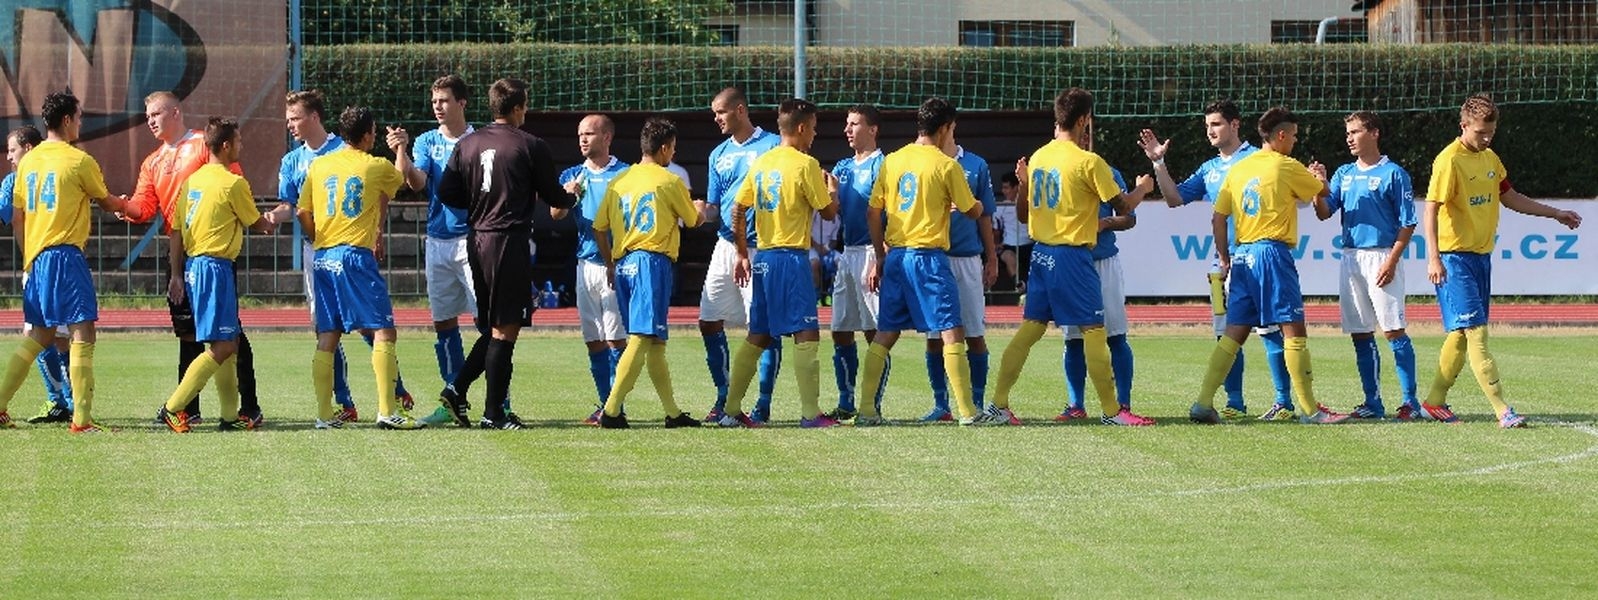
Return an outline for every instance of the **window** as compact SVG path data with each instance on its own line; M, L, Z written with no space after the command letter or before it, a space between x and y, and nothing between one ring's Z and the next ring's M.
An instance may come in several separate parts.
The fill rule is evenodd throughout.
M1270 43L1314 43L1319 26L1319 20L1273 20L1271 24ZM1329 26L1326 39L1327 43L1361 43L1369 41L1366 21L1362 18L1351 18L1349 19L1340 19Z
M714 46L737 46L739 39L739 25L710 25L706 27L716 38L710 43Z
M1074 21L1028 21L1002 20L1000 21L960 21L960 45L976 47L1067 47L1074 46Z

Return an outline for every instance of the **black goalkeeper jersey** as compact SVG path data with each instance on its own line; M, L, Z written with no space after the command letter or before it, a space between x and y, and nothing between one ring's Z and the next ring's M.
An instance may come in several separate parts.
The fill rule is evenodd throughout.
M494 123L485 126L462 138L446 165L438 189L439 200L446 205L467 210L469 223L474 231L527 231L531 228L537 197L555 208L571 208L577 200L560 185L548 144L540 138L508 124Z

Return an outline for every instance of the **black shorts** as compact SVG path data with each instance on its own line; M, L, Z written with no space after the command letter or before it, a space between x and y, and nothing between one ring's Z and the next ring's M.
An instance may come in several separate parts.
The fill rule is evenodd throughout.
M477 302L476 325L481 330L497 325L518 324L525 327L531 325L531 313L536 308L532 298L533 274L530 246L530 231L497 231L489 232L473 231L468 238L468 261L472 271L474 289Z
M196 329L192 307L189 297L186 293L182 302L174 305L168 297L167 303L171 320L173 334L180 338L195 335Z

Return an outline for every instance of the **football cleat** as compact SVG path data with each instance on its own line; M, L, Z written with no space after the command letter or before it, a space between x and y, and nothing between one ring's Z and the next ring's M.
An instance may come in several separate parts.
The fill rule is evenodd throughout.
M600 417L603 413L603 409L599 408L594 411L581 422L581 424L591 426L598 426Z
M1022 421L1008 408L1000 408L990 406L985 412L1003 421L1005 425L1016 426L1022 426Z
M1512 408L1508 408L1505 412L1499 419L1499 426L1504 429L1517 428L1523 428L1527 427L1527 421L1525 417L1520 415Z
M469 428L473 425L468 413L470 406L469 402L461 396L451 387L445 387L440 393L440 403L452 416L458 427Z
M1323 405L1318 405L1315 413L1301 417L1300 422L1306 424L1334 424L1341 423L1349 419L1350 415L1341 413L1337 413L1332 411Z
M855 418L858 414L858 412L854 410L847 410L841 407L839 407L827 413L827 416L837 421L847 421Z
M1190 408L1189 416L1191 421L1195 423L1206 424L1219 424L1223 421L1221 415L1212 407L1207 407L1195 402Z
M993 413L983 412L971 417L966 417L960 418L958 422L960 426L965 427L1004 426L1009 424L1004 418Z
M375 422L379 429L392 430L415 430L425 428L426 424L413 418L403 410L391 415L379 415Z
M828 428L841 426L840 422L825 414L820 414L813 419L800 419L800 428Z
M354 423L359 421L359 417L357 409L354 405L349 406L344 406L336 407L337 419L345 423Z
M858 427L878 427L887 426L891 424L889 420L880 415L857 415L852 422L853 426Z
M505 418L499 420L495 420L486 416L480 419L477 426L482 429L505 430L517 430L525 428L519 420L513 420L508 413Z
M673 417L665 418L664 427L668 429L677 428L691 428L700 427L703 425L699 420L694 418L685 411ZM625 416L619 418L625 418Z
M0 412L0 429L6 429L15 428L16 426L12 419L7 412Z
M1238 420L1247 418L1248 416L1246 409L1239 409L1229 406L1221 408L1219 413L1224 420Z
M255 427L252 421L247 418L241 417L231 421L223 419L218 421L218 431L245 431L254 429Z
M1364 420L1379 420L1384 418L1384 411L1372 408L1367 405L1361 404L1347 414L1349 419Z
M714 408L709 411L706 414L700 421L704 424L717 424L726 414L719 408Z
M1084 420L1089 417L1083 408L1075 407L1069 407L1064 411L1052 419L1057 422L1067 422L1079 420Z
M956 420L947 408L935 407L918 419L919 422L924 423L950 422Z
M1433 420L1444 423L1457 423L1458 419L1451 409L1448 405L1435 406L1427 404L1422 404L1423 411Z
M598 427L605 429L624 429L631 427L625 415L621 415L613 417L601 412L598 421Z
M1155 419L1134 414L1128 408L1122 408L1116 415L1112 416L1107 415L1101 417L1101 423L1106 425L1119 426L1131 426L1136 427L1147 426L1151 426L1155 424Z
M413 395L406 390L403 394L397 395L396 399L399 403L404 412L408 412L414 409L415 402Z
M241 410L239 414L239 419L245 420L250 423L250 429L258 429L264 424L264 416L260 408L257 407L252 410Z
M1297 416L1292 407L1279 404L1272 404L1271 408L1264 413L1260 415L1259 420L1264 421L1288 421L1296 419Z
M340 429L344 426L344 422L337 417L337 411L332 419L325 421L319 418L314 422L315 429L323 430L332 429Z
M81 434L104 433L106 430L91 422L82 426L75 424L69 425L69 432L73 434Z
M73 413L72 409L48 400L45 400L39 413L27 419L27 423L36 424L66 422L70 421Z
M761 428L766 427L766 424L755 420L746 413L739 413L735 415L729 414L723 415L718 422L718 426L726 428Z
M158 413L161 420L170 430L176 433L188 433L191 429L191 420L187 413L180 411L176 413L172 413L162 406Z

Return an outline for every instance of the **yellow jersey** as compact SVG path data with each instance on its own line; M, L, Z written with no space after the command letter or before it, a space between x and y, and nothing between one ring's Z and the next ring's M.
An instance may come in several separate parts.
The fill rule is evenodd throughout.
M1108 164L1099 155L1081 148L1072 141L1055 140L1036 151L1029 160L1028 173L1029 178L1028 197L1030 204L1027 227L1034 241L1052 245L1092 247L1097 243L1100 203L1118 197L1121 191Z
M761 155L755 160L738 191L735 200L740 207L755 207L755 222L749 225L756 228L759 249L786 248L808 250L811 244L811 230L815 212L828 206L831 200L819 163L816 159L790 146L780 146Z
M1264 148L1235 163L1225 177L1214 204L1214 212L1234 218L1237 245L1265 240L1281 241L1291 248L1298 243L1298 200L1312 200L1324 190L1325 186L1304 164L1289 156Z
M949 250L950 204L962 212L970 210L977 202L958 163L933 145L911 143L885 157L869 200L869 206L882 210L885 218L885 241L888 246L895 247Z
M1494 247L1500 216L1501 193L1507 186L1507 172L1499 157L1489 148L1475 153L1457 139L1438 154L1434 162L1425 201L1440 204L1437 219L1437 249L1442 252L1490 253Z
M42 250L50 247L71 244L83 250L90 233L90 205L92 201L107 197L109 193L98 163L87 153L65 142L45 141L23 156L17 168L12 204L25 212L23 260L24 270L30 269L32 261Z
M180 233L188 256L208 256L230 260L236 259L242 247L244 230L262 217L255 205L249 184L244 178L231 172L228 168L217 164L206 164L191 174L177 191L174 214L182 219L174 224L174 230Z
M699 214L691 202L688 189L679 176L658 165L645 163L629 167L610 181L592 225L595 231L612 231L611 261L617 261L628 252L642 250L663 254L675 262L679 251L680 235L677 225L679 218L688 228L699 225Z
M391 161L348 146L328 154L313 160L308 169L297 207L311 213L315 227L314 249L322 249L342 245L348 245L374 249L384 202L394 197L404 180Z

